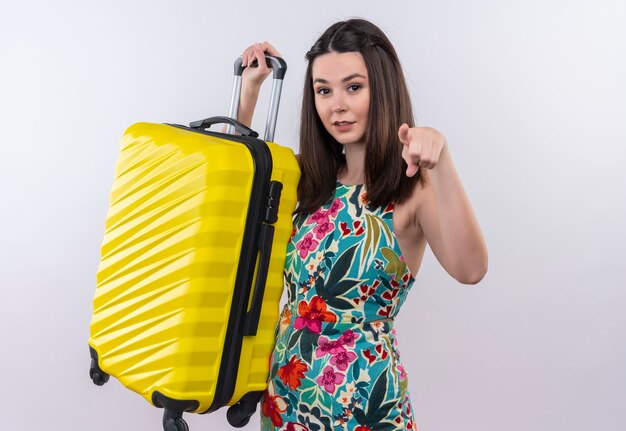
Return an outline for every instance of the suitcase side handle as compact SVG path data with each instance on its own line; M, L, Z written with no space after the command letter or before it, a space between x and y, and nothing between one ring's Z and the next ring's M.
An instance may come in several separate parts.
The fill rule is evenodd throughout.
M218 116L208 118L192 122L189 125L190 128L199 129L204 129L208 128L212 125L217 124L221 124L226 123L233 127L238 132L242 135L257 138L259 133L249 128L242 123L230 117Z
M258 268L256 278L254 285L254 290L251 307L245 317L242 328L242 334L245 336L254 336L257 332L263 298L268 271L274 232L274 226L267 224L262 224L259 239L259 255Z
M264 296L264 292L268 273L275 229L273 225L278 220L278 211L283 184L277 181L271 181L266 204L258 240L258 250L259 254L257 274L254 284L254 292L249 310L245 317L242 328L242 335L256 335Z
M273 81L270 102L270 106L268 112L264 138L265 142L273 142L274 138L283 81L287 68L287 64L282 58L266 55L267 66L273 68ZM239 57L235 62L235 74L229 114L230 118L237 118L238 114L241 94L242 74L245 68L241 66L243 58ZM233 134L233 128L229 126L227 133Z

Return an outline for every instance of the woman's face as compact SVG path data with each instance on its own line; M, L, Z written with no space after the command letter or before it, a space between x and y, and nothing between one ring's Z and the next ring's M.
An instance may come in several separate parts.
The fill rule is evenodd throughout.
M326 130L340 143L344 145L357 144L364 144L364 137L367 127L370 103L370 92L368 76L366 66L362 55L357 52L340 53L332 52L316 57L312 66L312 78L316 110Z

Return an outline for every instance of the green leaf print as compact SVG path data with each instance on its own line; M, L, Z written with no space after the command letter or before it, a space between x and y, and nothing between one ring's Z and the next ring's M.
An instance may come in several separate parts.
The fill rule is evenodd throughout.
M345 300L338 297L332 297L325 301L328 305L334 308L342 310L350 310L354 308L353 304Z
M354 191L349 198L349 202L353 204L355 208L356 212L356 217L360 217L362 213L363 207L360 201L360 196L362 188L362 186L357 186Z
M394 289L393 288L388 278L389 277L385 275L381 275L380 280L383 285L385 288L385 289L390 291Z
M353 413L355 418L359 424L366 426L370 423L369 422L362 409L357 407L353 408Z
M364 220L365 222L365 240L363 244L361 262L361 269L363 269L371 264L371 262L380 246L382 232L384 234L388 243L393 243L393 235L386 223L380 218L371 214L365 214Z
M307 328L301 330L302 334L299 345L302 357L308 364L312 364L312 359L313 351L315 348L320 335L311 333Z
M354 255L357 245L354 245L345 251L336 261L325 283L321 275L316 278L315 283L316 292L329 306L344 310L348 310L354 308L353 304L339 297L349 290L357 286L358 281L353 279L348 279L345 277L352 263Z
M336 284L332 286L328 289L333 295L337 296L345 294L346 292L355 287L359 282L359 280L351 279L343 279Z
M380 407L379 408L371 418L371 422L375 423L379 422L389 416L390 413L397 403L397 402L398 401L394 400L385 404Z
M298 399L294 393L292 392L288 392L287 395L288 399L287 408L286 414L289 415L293 414L293 411L295 407L298 403Z
M334 238L334 231L332 235L328 235L328 237L325 243L325 246L323 250L329 250L331 245Z
M369 255L373 253L376 249L378 245L380 236L380 230L375 220L372 220L373 216L366 214L365 217L365 223L366 227L365 232L365 239L363 247L362 259L361 264L365 264Z
M274 379L274 383L277 389L281 392L285 392L286 390L286 388L280 379L276 379L275 381Z
M317 398L315 391L316 387L314 386L313 386L301 392L300 399L302 403L308 406L314 406Z
M353 258L358 244L356 244L346 250L336 261L330 273L326 284L330 286L336 285L340 280L344 279L349 270L352 265Z
M400 383L400 390L401 394L405 394L408 388L408 379L404 379L403 381L401 378Z
M388 262L384 270L388 274L395 274L395 279L399 281L406 270L406 263L402 262L397 254L390 248L384 247L380 249L384 257Z
M316 292L325 302L329 300L332 296L330 292L326 289L323 277L320 274L315 280L315 286Z
M294 331L292 334L288 344L288 350L290 350L294 348L294 347L298 342L303 333L303 331Z
M377 411L380 407L387 392L387 373L385 369L380 375L376 381L373 387L370 398L368 402L367 409L367 417L371 420L375 416Z
M376 303L382 307L386 307L388 305L386 301L385 301L378 295L373 295L372 297L376 302Z
M357 381L360 375L360 369L359 362L360 361L356 360L353 365L352 368L352 372L353 380L356 381Z

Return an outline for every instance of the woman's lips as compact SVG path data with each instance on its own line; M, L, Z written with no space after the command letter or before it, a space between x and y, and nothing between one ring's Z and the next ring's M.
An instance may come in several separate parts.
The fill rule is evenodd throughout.
M346 132L350 131L354 123L355 122L347 122L343 121L341 122L337 122L333 123L334 127L340 132Z

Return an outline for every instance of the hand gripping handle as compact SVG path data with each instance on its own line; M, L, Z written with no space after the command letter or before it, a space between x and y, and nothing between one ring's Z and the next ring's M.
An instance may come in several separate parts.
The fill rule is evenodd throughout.
M286 62L282 58L266 55L267 65L273 69L273 82L271 96L266 125L264 140L268 142L273 142L274 138L277 119L283 81L287 68ZM245 67L242 66L242 58L240 57L235 61L234 68L234 81L229 114L230 118L237 118L238 114L241 94L242 74ZM233 133L233 128L229 127L227 133ZM255 67L253 62L249 67Z

